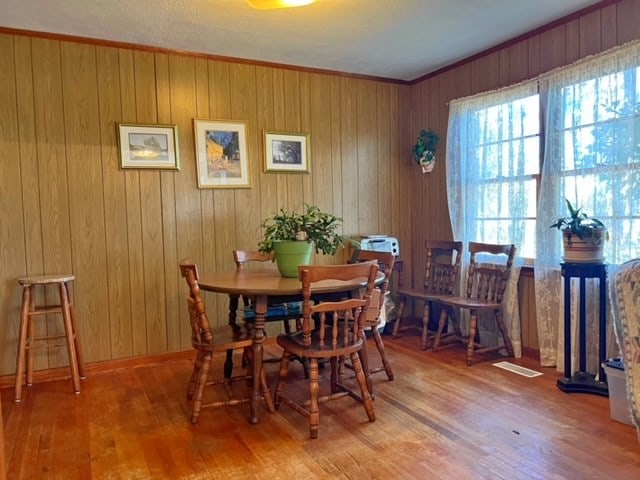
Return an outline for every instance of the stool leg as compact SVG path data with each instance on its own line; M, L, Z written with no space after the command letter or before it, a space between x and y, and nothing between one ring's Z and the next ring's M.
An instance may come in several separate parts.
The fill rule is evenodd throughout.
M29 310L27 328L26 355L26 382L27 386L33 385L34 360L35 356L33 351L35 342L35 322L33 317L36 310L36 285L29 285Z
M14 399L16 403L21 401L22 386L24 378L26 353L27 333L29 326L29 310L31 302L31 286L28 285L23 287L23 294L19 332L19 339L16 365L15 384L15 395Z
M73 290L70 288L68 283L65 283L65 287L67 291L72 329L73 329L73 335L79 373L81 379L86 379L86 374L83 354L77 328L76 316L75 301L73 295Z
M69 301L66 286L64 282L60 282L59 289L62 313L64 321L68 354L74 390L76 394L80 394L80 383L78 365L74 336L74 332L71 317Z

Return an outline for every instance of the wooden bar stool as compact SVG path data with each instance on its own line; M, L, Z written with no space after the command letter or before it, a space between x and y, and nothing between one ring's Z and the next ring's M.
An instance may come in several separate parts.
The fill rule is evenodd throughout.
M32 350L40 348L57 348L66 346L68 354L72 380L75 394L80 394L80 378L85 378L85 371L81 347L77 333L75 309L70 283L75 279L74 275L44 275L19 278L18 283L23 286L23 292L15 384L15 402L20 402L24 375L26 370L26 380L27 386L32 385L34 357ZM38 315L62 314L65 334L36 336L33 319ZM58 285L60 304L52 304L36 305L36 285ZM64 337L65 343L61 341Z

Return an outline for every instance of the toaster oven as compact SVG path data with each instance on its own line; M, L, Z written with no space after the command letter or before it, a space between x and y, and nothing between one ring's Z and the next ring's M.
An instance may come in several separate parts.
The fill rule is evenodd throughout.
M398 241L396 238L383 235L369 235L367 236L363 236L360 242L360 248L363 250L386 252L391 253L398 258L399 254L399 248Z

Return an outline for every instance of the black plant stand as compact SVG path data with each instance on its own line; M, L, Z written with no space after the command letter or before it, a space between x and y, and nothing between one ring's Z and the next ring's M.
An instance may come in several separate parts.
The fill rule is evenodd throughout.
M608 387L604 370L602 364L606 359L606 265L602 263L566 263L560 263L562 275L564 279L564 345L565 367L564 378L557 380L557 387L566 392L576 392L589 393L608 396ZM597 278L599 282L599 373L597 381L594 374L586 372L586 322L585 318L586 310L585 283L586 278ZM572 376L571 359L571 278L579 278L579 323L578 327L579 335L579 370Z

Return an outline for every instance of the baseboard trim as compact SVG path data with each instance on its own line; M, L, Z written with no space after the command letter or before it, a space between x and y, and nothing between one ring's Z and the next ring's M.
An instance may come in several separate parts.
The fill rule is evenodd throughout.
M539 363L540 359L540 350L529 347L523 347L522 350L522 355L525 357L534 359L538 361Z
M194 350L191 349L183 351L132 357L89 363L86 366L87 378L94 374L115 371L122 369L127 369L169 363L189 359L195 356ZM34 383L46 381L60 380L70 378L69 367L57 367L50 369L34 371ZM14 387L15 383L15 375L6 375L0 377L0 388Z

